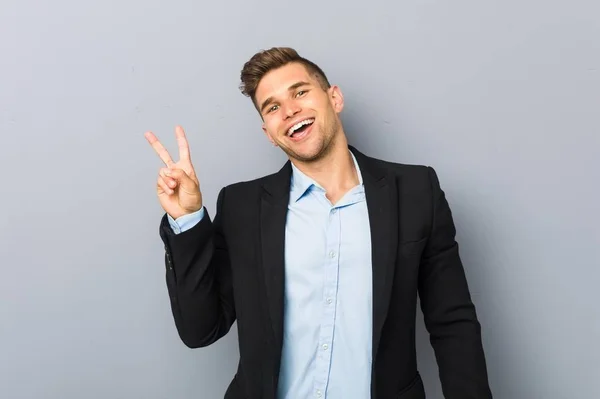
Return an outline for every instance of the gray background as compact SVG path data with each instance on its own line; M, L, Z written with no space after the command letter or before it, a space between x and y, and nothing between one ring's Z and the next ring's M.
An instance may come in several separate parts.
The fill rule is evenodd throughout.
M351 142L367 154L393 161L431 165L437 170L455 216L463 259L482 324L492 388L497 399L592 399L600 397L600 293L599 171L600 99L600 4L596 1L391 1L263 2L243 0L221 2L116 0L102 2L5 0L0 5L0 115L2 182L0 233L0 397L9 399L32 398L126 398L155 399L220 398L233 375L238 358L235 330L214 346L200 350L188 350L178 339L169 308L158 223L162 213L155 196L155 177L161 163L142 135L150 128L175 152L174 125L186 127L208 209L213 211L217 192L223 185L278 170L285 157L264 138L257 113L237 89L241 66L255 51L277 45L290 45L321 65L346 96L346 108L343 117ZM419 360L429 398L442 398L434 359L420 318Z

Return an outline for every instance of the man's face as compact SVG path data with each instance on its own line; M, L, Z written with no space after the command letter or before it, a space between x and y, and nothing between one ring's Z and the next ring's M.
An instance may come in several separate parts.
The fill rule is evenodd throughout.
M281 148L289 157L304 162L310 162L322 158L331 148L335 138L340 131L341 125L338 115L343 107L343 99L342 94L338 87L334 86L325 91L314 76L310 75L304 66L298 63L291 63L266 74L259 83L255 95L258 108L263 120L263 130L271 142Z

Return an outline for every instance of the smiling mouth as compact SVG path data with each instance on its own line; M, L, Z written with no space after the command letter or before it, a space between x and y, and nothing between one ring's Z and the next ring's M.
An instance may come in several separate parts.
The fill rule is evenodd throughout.
M314 122L314 119L307 119L300 122L299 122L290 128L287 133L287 136L293 138L298 138L298 137L303 135L303 133L307 131L311 127Z
M293 142L298 143L304 141L310 134L312 130L313 125L311 123L310 125L306 125L305 127L297 129L292 135L288 136L289 139Z

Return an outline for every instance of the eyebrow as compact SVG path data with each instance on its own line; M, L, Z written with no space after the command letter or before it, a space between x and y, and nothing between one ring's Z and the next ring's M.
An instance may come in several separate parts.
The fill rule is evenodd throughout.
M300 81L295 83L288 88L288 91L293 91L300 87L304 86L309 85L309 83L304 81ZM274 99L271 95L271 97L267 98L262 104L260 108L261 114L267 106L272 102L274 101Z

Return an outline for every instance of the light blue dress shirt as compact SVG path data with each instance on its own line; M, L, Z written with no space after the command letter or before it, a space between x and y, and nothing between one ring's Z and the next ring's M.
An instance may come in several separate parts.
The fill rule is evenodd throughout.
M357 162L353 157L360 183L335 204L331 204L321 186L292 165L292 177L286 225L284 320L284 333L278 393L278 399L318 398L335 399L370 398L372 327L372 293L371 240L367 206L362 178ZM205 215L203 210L174 220L169 217L171 226L177 234L192 227Z

